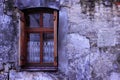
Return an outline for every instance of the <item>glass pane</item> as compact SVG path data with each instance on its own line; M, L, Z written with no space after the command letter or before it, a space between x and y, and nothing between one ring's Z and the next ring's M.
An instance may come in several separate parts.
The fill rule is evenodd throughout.
M28 47L28 62L31 63L31 62L35 63L39 63L40 61L40 34L35 33L31 33L29 36Z
M44 41L43 50L44 48L43 55L43 62L54 62L54 39L53 34L44 34Z
M54 21L53 20L53 14L45 13L43 15L43 26L49 28L53 28Z
M29 14L28 18L27 22L28 20L27 25L28 26L32 28L35 27L40 27L40 14Z

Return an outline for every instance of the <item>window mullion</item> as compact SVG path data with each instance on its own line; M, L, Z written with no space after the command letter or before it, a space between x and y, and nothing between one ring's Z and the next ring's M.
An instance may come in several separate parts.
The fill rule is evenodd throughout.
M40 36L40 64L43 64L43 33L41 31Z
M40 32L40 64L43 64L43 32ZM43 13L40 13L40 27L43 27Z

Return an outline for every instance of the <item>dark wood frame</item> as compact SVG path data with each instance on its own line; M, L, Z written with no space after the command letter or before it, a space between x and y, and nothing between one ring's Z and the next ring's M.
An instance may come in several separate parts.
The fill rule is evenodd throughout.
M49 8L28 8L30 9L25 9L21 11L20 12L21 17L20 18L20 36L19 43L20 47L19 50L20 48L19 52L20 50L19 54L20 52L19 57L19 64L21 68L21 70L37 71L56 71L58 67L57 54L58 56L57 51L57 34L58 18L58 10L53 9ZM27 43L28 39L27 37L29 33L40 33L40 63L38 64L39 63L34 63L28 64L27 61ZM53 33L54 35L54 54L53 52L54 56L54 63L43 63L43 32L48 33ZM30 13L40 13L41 17L40 15L40 26L42 26L42 27L36 28L29 28L26 26L27 22L26 23L27 18L26 18L28 14L32 14ZM43 18L43 13L52 13L53 15L54 20L52 21L54 21L54 25L53 28L47 28L43 27Z

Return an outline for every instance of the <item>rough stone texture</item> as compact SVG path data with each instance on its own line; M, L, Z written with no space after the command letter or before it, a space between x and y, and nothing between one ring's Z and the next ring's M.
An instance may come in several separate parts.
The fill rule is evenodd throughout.
M16 72L15 70L11 70L9 74L10 78L8 79L13 80L58 80L56 76L52 74L46 73L40 72L42 73L38 72Z
M69 34L67 37L67 42L68 44L66 45L68 57L69 61L68 59L69 64L68 67L69 74L68 72L69 76L69 80L76 80L89 79L89 74L90 76L89 71L89 58L86 58L87 55L89 55L89 51L90 47L89 41L86 37L82 36L77 33L73 33L75 34ZM84 45L81 45L82 44Z
M63 4L65 6L68 11L68 15L69 25L68 35L74 34L74 36L67 39L67 46L66 44L67 51L67 55L70 56L68 59L69 64L68 65L69 79L72 80L107 80L114 79L110 76L111 74L111 73L115 71L119 72L119 58L116 57L119 55L119 51L120 47L118 46L119 44L119 30L120 26L117 24L119 24L119 20L118 11L117 5L113 4L112 9L109 4L103 4L100 2L96 2L89 2L82 0L80 5L78 0L73 1L71 0L69 1L65 1L70 4L65 5ZM77 37L78 33L81 37L85 37L87 38L83 38L83 42L79 42L79 39L77 39L78 35ZM87 50L83 48L88 45L83 43L87 41L85 40L88 40L88 44L91 46L87 48ZM109 30L103 33L101 30ZM94 3L92 6L92 3ZM82 46L82 51L81 49ZM78 61L79 63L76 62ZM72 45L71 43L72 41Z
M54 80L119 80L120 78L120 6L115 4L108 0L97 0L99 1L93 0L60 0L60 4L59 25L58 44L59 64L59 68L58 72L52 72L54 73L46 72L17 72L18 56L18 44L19 22L18 24L19 17L15 16L17 15L17 11L13 8L14 6L14 0L6 0L3 2L4 0L0 0L0 80ZM27 1L23 3L23 0L19 0L19 1L16 0L18 5L16 6L23 8L33 7L37 7L42 4L39 2L43 2L42 1L46 3L45 0L35 0L37 1L31 0L27 0ZM55 0L51 0L51 1L55 1ZM59 0L56 0L58 2ZM116 0L111 0L114 1Z
M113 28L112 31L109 27L109 29L104 29L106 28L99 30L98 33L98 42L97 40L98 44L97 43L98 47L102 47L115 46L116 42L116 37L115 30Z
M17 23L16 15L15 15L13 10L15 9L11 9L12 14L9 14L10 10L10 9L6 7L8 7L11 5L8 6L8 4L4 5L6 4L2 4L1 9L3 9L0 13L2 13L0 16L1 17L0 22L1 27L0 25L1 29L0 27L0 51L1 49L0 54L0 58L1 62L10 62L15 60L15 48L14 44L17 45L15 40L16 38L15 37L17 36L16 31L17 33L17 28L16 21ZM8 3L6 2L5 2L3 3Z
M113 72L112 74L111 72L110 79L111 80L119 80L120 78L120 73L117 73Z
M8 77L8 73L5 73L1 72L0 75L0 80L8 80L9 78Z
M4 68L2 63L0 63L0 70L1 72Z

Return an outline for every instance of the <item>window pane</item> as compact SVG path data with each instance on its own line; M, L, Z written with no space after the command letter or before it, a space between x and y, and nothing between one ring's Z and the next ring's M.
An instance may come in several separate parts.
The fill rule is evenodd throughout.
M43 62L54 62L54 45L53 34L44 34L44 41L43 50L44 48L43 55Z
M27 22L27 26L32 28L35 27L40 27L40 14L29 14L28 18L26 19L28 19Z
M39 63L40 61L40 34L35 33L31 33L29 36L28 47L28 62L30 62L31 64L31 62L35 63Z
M43 25L44 27L53 28L53 14L45 13L43 15Z

